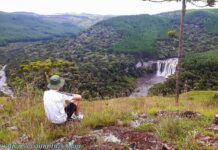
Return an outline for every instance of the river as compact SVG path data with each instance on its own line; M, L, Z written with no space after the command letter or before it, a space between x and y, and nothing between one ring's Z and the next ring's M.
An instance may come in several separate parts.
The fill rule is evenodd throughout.
M175 73L177 64L178 63L178 59L176 58L168 58L170 59L162 60L152 61L153 64L156 64L156 73L151 75L142 77L137 79L136 83L136 87L132 94L131 93L130 97L138 97L147 96L148 94L149 89L155 84L162 83L171 75ZM144 64L150 64L148 63L144 62L146 63ZM143 67L143 65L140 66Z
M7 78L6 75L5 70L7 66L8 65L4 65L0 71L0 91L4 94L8 96L13 97L13 92L9 86L8 87L6 80L7 82Z

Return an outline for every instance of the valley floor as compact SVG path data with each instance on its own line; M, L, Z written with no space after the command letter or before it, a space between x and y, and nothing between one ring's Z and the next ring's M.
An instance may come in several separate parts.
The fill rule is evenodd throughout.
M218 91L194 91L181 95L180 105L176 107L173 97L152 97L130 98L123 98L98 101L82 101L81 111L85 113L85 117L80 123L76 122L70 122L66 124L57 126L49 123L46 119L44 113L43 106L40 94L28 95L12 100L8 100L5 98L0 98L0 144L20 143L45 144L57 143L66 144L76 144L80 146L80 149L130 149L128 148L146 149L217 149L218 145L218 126L213 121L215 114L218 114Z

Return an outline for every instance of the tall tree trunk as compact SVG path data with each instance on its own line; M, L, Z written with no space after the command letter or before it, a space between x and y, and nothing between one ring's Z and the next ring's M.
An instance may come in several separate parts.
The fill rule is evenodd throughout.
M178 106L179 102L179 93L180 89L179 87L180 83L180 79L181 65L182 60L184 52L183 44L184 42L183 38L184 34L184 22L186 10L186 0L182 0L182 8L181 17L180 28L179 43L178 58L178 64L176 70L176 94L175 101Z

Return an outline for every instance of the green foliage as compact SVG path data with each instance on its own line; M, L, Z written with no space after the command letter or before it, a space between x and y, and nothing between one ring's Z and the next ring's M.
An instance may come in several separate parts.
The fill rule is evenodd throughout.
M167 32L168 37L173 38L178 38L178 32L177 34L176 30L171 30Z
M162 58L170 57L176 55L177 47L178 44L176 40L172 40L167 37L167 31L173 29L177 30L179 23L178 16L160 14L155 16L143 15L115 17L97 24L88 30L79 35L75 38L71 39L54 40L46 42L40 42L25 44L11 44L6 47L0 47L0 63L10 63L11 68L18 67L13 71L7 72L9 76L9 84L19 91L25 86L25 82L31 83L42 89L46 88L47 79L45 72L49 75L54 73L63 75L67 82L66 89L70 92L79 92L87 99L105 99L115 97L128 96L132 91L134 87L134 82L136 78L143 74L147 74L148 71L141 69L135 67L135 63L141 60L149 61L151 57ZM205 18L217 15L217 10L206 10L202 12L196 11L191 11L187 13L187 23L192 28L187 30L187 41L185 45L186 54L190 54L201 51L206 51L217 46L216 37L208 33L205 23L208 23ZM200 66L183 70L182 84L187 80L188 84L188 90L193 89L217 89L217 84L215 71L204 72L198 67L204 67L205 65ZM172 76L165 84L159 84L152 88L150 93L154 95L174 95L174 89L175 77ZM62 66L53 66L57 69L49 69L52 65L48 63L50 62L39 64L48 58L52 60L60 59L75 62L76 67L70 68ZM202 32L204 33L202 37L198 29L203 26ZM213 67L212 64L206 66L216 69L216 62ZM16 67L23 63L25 66ZM184 85L181 84L181 89L184 89ZM175 36L173 31L171 36ZM212 59L218 59L213 56ZM208 77L213 75L213 78ZM201 15L206 13L208 15ZM32 60L34 63L30 63ZM194 61L188 63L194 63Z
M143 124L136 128L136 131L147 132L155 132L156 131L156 127L155 129L154 124L148 123L144 123L146 124Z
M214 51L202 52L204 53L191 54L187 55L184 60L182 67L181 77L181 81L180 86L181 92L185 90L185 89L189 91L190 90L218 90L218 76L217 72L218 68L218 50L212 50ZM175 76L171 76L165 83L158 84L152 87L149 91L150 95L173 95L175 92Z
M217 106L218 104L218 94L216 94L210 99L211 100L207 102L207 104L213 106Z
M22 14L8 13L0 12L0 35L1 33L0 41L0 45L4 45L8 42L27 41L31 41L45 39L50 39L54 37L66 36L70 36L73 35L78 32L81 31L80 27L79 27L75 25L56 23L49 21L44 20L38 16L28 15Z
M203 53L196 54L187 56L184 61L183 66L183 72L182 77L183 75L183 82L185 78L187 81L188 79L188 85L190 89L204 90L206 89L217 90L218 88L218 80L217 82L218 76L217 72L218 68L218 50L213 50L215 51L210 51Z
M93 55L83 55L83 61L75 61L77 64L68 61L60 60L56 60L52 61L48 59L44 61L35 61L20 65L21 66L17 68L13 68L9 69L9 79L8 84L12 87L17 91L21 91L26 87L26 83L32 84L34 86L44 90L47 88L48 78L53 74L57 74L65 78L66 84L63 89L68 92L80 93L85 99L103 99L115 97L128 96L133 89L134 82L136 78L144 72L144 70L136 69L131 57L122 57L121 55L113 56L115 55L110 56L91 54Z
M1 127L0 132L0 143L3 144L3 143L6 144L11 144L14 139L17 135L17 133L13 133L5 129L2 129Z
M46 89L47 87L48 81L50 76L54 74L61 75L59 76L65 77L65 83L66 81L65 89L69 91L73 89L78 89L77 85L79 78L78 74L78 70L75 64L72 62L61 60L52 61L48 59L44 61L37 61L31 62L27 64L23 64L17 69L11 69L9 75L10 73L9 85L10 85L14 88L20 90L26 88L26 84L30 84L41 89Z
M156 55L157 52L155 48L155 42L158 38L159 39L167 38L166 34L169 27L167 20L156 16L144 15L140 15L136 16L129 16L117 17L109 19L98 24L100 24L101 25L114 27L112 28L122 36L122 39L120 43L114 45L113 50L116 52L133 53L143 53L144 55L148 55L152 56Z
M178 147L182 149L189 149L194 146L196 148L197 148L197 144L193 142L192 144L191 141L193 141L198 132L201 132L202 128L200 127L207 125L208 123L208 121L203 118L196 118L191 120L179 118L165 118L167 119L162 119L160 123L157 127L157 132L162 139L168 142L176 144L177 146Z
M194 100L192 101L196 100L200 102L204 102L209 100L214 99L215 96L216 98L217 92L215 91L191 91L186 94L187 95L187 99L190 100Z
M130 93L133 89L133 83L135 79L140 73L140 71L135 69L134 67L134 63L130 62L128 56L123 58L118 56L116 57L109 57L107 58L103 57L103 58L98 56L97 58L89 58L88 61L84 61L84 62L79 64L80 75L81 77L79 90L84 97L84 98L88 99L93 98L98 98L102 99L116 97L126 96L130 94Z
M154 116L158 111L158 109L154 108L152 108L148 110L147 113L152 116Z
M164 96L169 95L167 96L172 95L175 93L175 76L171 76L171 78L170 76L168 80L163 83L159 83L155 85L150 88L148 94L151 95L157 95L162 96L160 95Z
M188 14L186 18L186 21L190 22L191 21L195 21L196 19L197 17L197 19L202 18L206 18L207 21L202 24L203 25L207 28L208 32L211 33L215 34L218 33L218 28L216 24L218 23L218 13L217 9L213 9L215 10L210 10L194 11L194 10L189 13Z
M113 110L107 109L102 112L100 114L99 112L93 113L94 112L87 114L89 116L85 118L81 125L81 126L85 127L98 128L106 126L111 126L116 124L117 120L124 120L126 121L129 117L130 119L131 115L127 113L122 113L116 110Z
M18 139L24 134L29 135L32 139L27 143L49 144L60 138L65 137L70 138L74 135L88 135L91 128L99 128L112 125L116 125L117 120L123 121L132 120L131 112L136 108L131 107L135 102L138 106L136 112L147 112L150 114L160 111L166 111L170 108L175 111L179 107L174 105L174 98L157 97L137 98L123 98L101 101L82 101L81 106L81 110L86 115L79 125L70 122L62 125L55 125L48 122L45 115L42 100L42 93L38 93L33 94L32 92L26 91L30 98L22 97L17 98L12 101L9 101L3 98L0 98L0 104L3 104L7 108L0 112L1 121L0 125L7 123L11 126L16 126L19 130L15 132L9 131L5 128L0 128L0 144L9 144ZM197 111L204 115L192 119L176 117L159 117L151 116L157 123L146 123L138 127L135 131L146 132L155 132L162 141L176 146L177 149L200 149L197 140L198 134L214 137L218 136L214 133L205 129L211 122L214 115L218 113L217 105L213 107L209 107L204 103L214 97L217 92L211 91L194 91L188 93L188 97L192 97L192 101L186 98L185 94L181 96L182 102L181 100L180 110L187 110L187 106L190 111ZM206 115L210 113L210 116ZM13 110L12 112L9 108Z

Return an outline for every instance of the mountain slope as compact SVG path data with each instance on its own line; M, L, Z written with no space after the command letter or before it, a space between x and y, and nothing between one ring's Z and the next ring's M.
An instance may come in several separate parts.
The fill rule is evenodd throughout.
M0 36L1 34L0 41L0 45L5 44L9 42L25 41L29 41L45 39L50 39L54 37L69 36L73 35L81 31L81 28L76 25L70 24L63 24L55 22L47 21L46 21L39 17L34 15L24 14L8 13L0 12Z
M64 14L50 15L46 15L40 16L45 20L61 23L75 24L81 27L81 28L85 28L86 29L90 27L96 23L100 21L105 20L114 16L106 15L101 15L87 14L83 13L81 14Z
M152 55L152 54L156 54L156 50L154 45L156 40L158 39L162 39L167 38L167 37L166 33L169 28L169 23L167 19L163 19L159 17L155 16L145 15L139 15L137 16L124 16L112 18L105 21L99 23L98 25L105 27L111 27L115 30L114 31L122 35L122 40L118 43L113 46L114 51L118 52L131 53L139 52L140 53L146 53Z
M73 38L66 38L42 42L15 44L11 44L5 47L1 47L0 50L1 63L8 63L15 67L14 75L20 76L20 80L9 76L17 86L21 80L27 80L24 74L20 70L19 64L23 63L31 66L30 61L43 61L49 58L52 61L59 59L63 59L75 63L78 68L80 80L75 82L74 86L69 86L69 91L75 90L80 92L87 98L103 99L109 97L128 96L134 88L134 80L138 77L155 71L155 67L150 69L140 69L136 67L136 63L140 61L145 62L149 60L169 58L177 55L178 40L169 39L166 35L166 32L173 29L178 30L179 26L179 16L160 16L138 15L136 16L125 16L117 17L98 23L87 30L80 33ZM206 11L188 12L185 27L185 54L188 55L211 50L218 49L218 36L216 32L210 33L210 32L206 25L214 20L216 11L213 10L213 14ZM70 71L66 78L74 75ZM73 82L69 80L69 85L72 85ZM76 82L81 83L76 87Z
M44 20L63 24L69 24L76 25L82 28L86 29L90 27L100 21L108 19L115 16L109 15L103 15L91 14L83 13L79 14L73 13L60 14L46 15L40 15L35 13L29 12L15 12L12 14L27 15L32 16L39 17Z
M145 58L153 57L154 58L162 58L175 57L177 54L178 40L174 40L167 37L167 31L174 30L179 31L179 23L180 17L177 15L172 15L176 12L171 12L166 15L147 15L125 16L115 17L98 23L91 28L78 35L76 38L71 41L69 50L74 49L79 49L87 51L97 51L101 50L122 53L139 54ZM185 49L186 53L195 52L200 52L218 48L218 43L216 42L218 39L217 28L218 24L217 19L218 14L216 10L207 10L189 11L186 16L185 29Z

